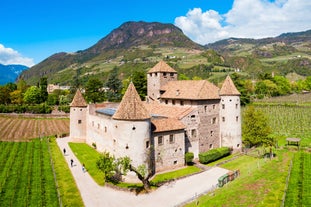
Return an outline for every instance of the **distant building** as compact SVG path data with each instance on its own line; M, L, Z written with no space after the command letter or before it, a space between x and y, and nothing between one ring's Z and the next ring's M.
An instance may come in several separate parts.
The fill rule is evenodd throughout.
M70 86L63 86L52 84L48 84L47 88L47 92L50 93L51 93L55 90L59 89L60 90L70 90Z
M197 159L198 154L214 148L225 146L230 147L234 150L241 150L241 121L240 94L229 76L225 80L220 89L213 84L205 80L177 80L177 72L163 61L161 61L147 72L147 97L145 103L141 100L132 82L130 84L120 103L87 104L79 90L77 92L71 104L70 115L70 138L84 141L90 145L96 145L98 151L107 151L118 157L129 156L135 166L145 164L151 168L155 173L185 166L184 156L186 152L193 152Z

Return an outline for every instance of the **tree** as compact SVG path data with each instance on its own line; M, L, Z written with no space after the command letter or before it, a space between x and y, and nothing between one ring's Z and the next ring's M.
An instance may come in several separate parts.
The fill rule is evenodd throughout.
M144 100L147 94L147 79L145 73L146 72L140 71L134 71L132 77L132 81L137 91L140 96L141 99Z
M251 147L254 146L259 146L267 144L270 144L271 139L269 136L271 132L271 129L268 123L268 119L267 118L261 110L255 110L254 106L248 106L245 110L244 112L242 128L242 135L243 143Z
M108 100L111 101L120 101L121 99L122 82L118 77L118 71L117 67L114 67L111 72L105 85L108 87L107 96Z
M100 156L96 162L96 165L99 170L103 172L105 181L108 180L110 180L114 174L115 170L115 166L114 161L115 163L115 158L108 153L110 152L102 152Z
M40 99L41 99L40 103L47 101L48 97L47 86L48 86L47 77L42 77L40 80L39 86L40 92Z
M104 93L102 91L103 83L97 78L90 78L86 84L85 91L86 100L93 103L100 102L104 100Z
M152 171L143 164L138 166L137 168L132 165L131 163L131 159L127 156L118 158L117 159L113 156L110 155L109 152L103 152L99 158L96 163L98 169L102 171L104 175L105 180L112 180L116 181L118 179L112 179L115 178L120 178L120 176L125 175L130 171L134 172L137 176L139 180L143 183L144 188L146 191L150 190L151 185L149 180L153 174Z
M29 87L26 91L24 95L24 102L31 104L37 104L41 103L41 90L36 86L33 86Z

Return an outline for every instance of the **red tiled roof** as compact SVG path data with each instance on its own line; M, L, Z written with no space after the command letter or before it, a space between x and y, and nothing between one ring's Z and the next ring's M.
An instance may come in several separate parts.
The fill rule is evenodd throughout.
M158 132L171 131L185 129L186 127L183 123L176 119L172 118L161 118L159 119L154 119L152 120L153 128L154 126L153 132Z
M151 118L143 103L140 98L139 94L137 92L133 83L131 82L120 103L117 110L113 116L112 118L114 119L123 120L143 120Z
M76 93L70 105L72 107L86 107L87 105L86 101L85 100L82 95L81 91L78 89L76 92Z
M225 80L222 86L219 94L222 95L240 95L240 93L235 86L232 80L229 75L228 75Z
M177 73L177 71L176 71L165 62L162 60L158 63L152 68L148 71L148 73L161 72Z
M171 81L169 82L160 89L164 91L165 91L161 96L161 98L168 99L176 99L197 100L218 99L220 99L219 94L219 88L206 80L181 80L177 81Z

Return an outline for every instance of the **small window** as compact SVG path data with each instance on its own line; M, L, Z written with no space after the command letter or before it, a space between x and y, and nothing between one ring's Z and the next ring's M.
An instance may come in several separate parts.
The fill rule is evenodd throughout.
M216 107L216 105L213 105L213 109L217 108Z
M174 73L170 73L170 76L173 77L174 75Z
M171 144L175 142L174 137L174 135L170 135L169 137L169 141Z
M79 110L82 111L82 109Z
M211 149L213 149L213 144L210 144L209 147Z
M107 132L107 127L105 125L104 130L104 132Z
M183 106L184 105L184 101L180 101L180 105Z
M166 73L165 71L163 74L163 75L165 78L167 74Z
M236 109L238 109L238 104L236 104Z
M168 100L165 100L165 104L168 104Z
M239 120L239 117L237 115L236 117L236 122L240 121Z
M214 134L214 131L210 131L211 136L215 135Z
M78 124L81 124L82 122L82 120L78 120Z
M207 112L207 106L204 106L204 111Z
M215 118L217 117L213 117L212 120L212 124L216 124L217 119Z
M237 144L237 148L241 147L240 146L240 144Z
M222 104L222 109L225 109L225 104Z
M172 100L172 104L175 105L175 100Z
M196 137L196 130L194 129L191 130L191 135L192 137Z
M150 142L148 141L146 141L146 148L149 148L150 144Z
M158 139L158 145L162 145L163 143L163 136L159 136Z
M191 119L195 119L195 115L191 115Z
M157 73L155 73L155 76L157 76Z
M222 121L225 122L225 117L222 117Z
M174 162L174 166L175 165L178 163L176 159Z

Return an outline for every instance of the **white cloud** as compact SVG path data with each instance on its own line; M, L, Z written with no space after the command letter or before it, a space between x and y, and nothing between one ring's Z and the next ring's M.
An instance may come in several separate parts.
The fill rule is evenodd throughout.
M13 64L19 64L24 65L30 67L34 65L34 63L33 59L25 57L24 57L19 53L11 48L7 48L3 46L5 45L0 44L0 63L4 65Z
M204 12L199 8L190 9L186 15L175 18L175 25L182 29L184 33L194 41L201 44L206 44L230 37L251 38L260 38L276 36L286 32L297 32L311 29L311 15L309 15L311 11L311 0L276 0L272 1L266 0L234 0L232 8L225 14L220 14L216 11L210 10Z

